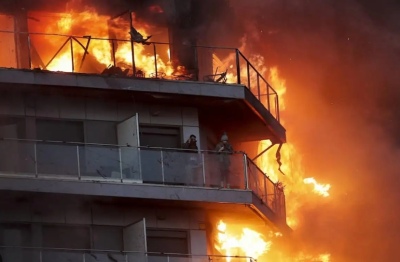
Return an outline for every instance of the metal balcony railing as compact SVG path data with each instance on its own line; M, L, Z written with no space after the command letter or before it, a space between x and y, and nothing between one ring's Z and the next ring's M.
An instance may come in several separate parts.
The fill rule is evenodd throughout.
M239 84L245 85L260 102L266 107L276 120L280 122L278 94L263 76L237 48L180 45L168 43L148 42L144 45L140 43L133 43L129 40L123 39L98 38L90 36L80 36L24 32L19 32L0 30L0 38L7 39L7 43L13 43L16 38L19 42L17 52L0 57L0 67L82 73L112 75L137 78L145 78L194 81ZM170 55L180 49L185 53L187 66L183 66Z
M34 178L47 178L98 181L121 183L142 183L166 185L191 186L213 188L224 188L244 190L252 190L280 219L285 220L285 197L283 191L274 183L242 152L231 154L223 154L212 151L197 151L161 148L135 147L112 145L86 144L29 140L1 139L0 144L0 152L5 152L0 159L0 174L15 176L28 176Z
M257 260L250 257L238 256L232 256L202 255L180 254L175 254L152 252L115 251L105 250L81 249L46 248L3 246L0 249L0 254L4 262L10 261L17 262L53 262L57 261L80 262L110 262L114 261L123 262L224 262L228 261L233 262L256 262Z

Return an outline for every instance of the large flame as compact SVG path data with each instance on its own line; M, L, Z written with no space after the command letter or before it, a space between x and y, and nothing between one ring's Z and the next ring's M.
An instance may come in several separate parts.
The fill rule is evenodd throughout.
M256 164L266 173L273 182L282 182L285 186L287 222L295 231L299 224L298 213L304 203L303 200L311 198L318 202L318 196L325 197L329 197L330 184L319 184L315 178L306 178L305 172L302 166L301 154L296 149L294 143L285 143L280 151L280 158L281 166L277 163L276 154L277 146L273 147L259 157ZM263 56L254 54L249 57L250 63L256 67L260 74L264 76L276 91L279 96L279 108L282 113L286 107L284 97L286 90L286 81L280 77L278 68L274 67L266 68ZM307 254L303 252L296 255L283 254L271 256L267 253L260 261L280 261L284 262L301 261L312 261L329 262L331 258L330 253L316 254ZM253 71L248 74L245 66L241 66L241 82L247 85L250 76L250 83L257 83L256 75ZM229 55L224 60L214 56L214 61L220 67L233 68L235 59L233 55ZM223 235L219 238L220 247L231 246L231 242L235 243L235 237L228 235ZM259 141L258 152L262 152L272 144L269 140ZM228 74L228 82L234 83L238 80L234 70L230 70ZM274 251L273 238L268 243L268 250ZM254 86L249 86L256 96L258 92ZM246 49L245 40L240 49ZM231 254L228 250L223 249L226 255ZM265 106L267 102L261 98L261 101ZM310 189L310 184L314 186L312 192ZM284 126L284 119L281 118L281 122ZM260 90L261 94L266 90ZM265 233L261 235L265 238Z
M254 259L258 259L262 254L267 253L271 245L271 241L265 241L260 233L257 232L248 228L241 228L241 231L229 230L227 225L221 219L217 225L218 233L217 238L218 242L215 247L224 255L227 256L226 261L231 261L231 257L238 256L243 256L250 257Z
M45 14L37 12L33 12L30 16L40 17L40 23L36 22L30 22L30 31L34 33L44 33L50 35L33 35L32 43L37 51L44 65L47 65L46 69L53 71L73 72L80 72L83 64L89 72L100 73L112 64L123 69L132 70L132 50L129 35L130 26L128 20L130 19L117 18L110 20L110 16L98 15L94 9L88 9L83 12L73 12L54 14ZM160 75L169 76L173 73L173 68L169 61L167 52L168 46L164 45L157 46L158 50L154 54L153 46L146 46L135 42L134 49L135 68L141 71L145 77L150 77L155 76L157 64L157 71ZM135 28L144 36L150 35L146 30L146 25L134 20ZM58 49L68 40L68 36L75 36L75 39L70 39L60 51L56 54ZM125 41L109 40L111 31L114 39L120 39ZM43 67L43 65L33 62L33 67ZM87 49L86 60L82 60L84 59L86 45ZM133 14L132 19L136 19Z

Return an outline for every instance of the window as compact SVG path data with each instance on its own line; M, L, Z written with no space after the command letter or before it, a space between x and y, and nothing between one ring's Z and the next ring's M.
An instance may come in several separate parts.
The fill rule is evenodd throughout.
M25 118L11 117L0 117L0 138L25 138Z
M188 246L188 241L187 232L185 231L160 230L151 229L147 229L147 246L148 252L157 252L170 253L187 254L189 253Z
M140 125L140 145L143 146L157 147L172 148L181 148L181 136L180 127L156 126L146 126Z
M116 126L116 122L104 121L85 121L85 142L87 143L110 144L117 144Z
M104 250L123 250L123 232L121 227L113 226L93 226L92 229L92 237L93 249Z
M43 237L42 242L43 240L43 247L50 248L58 248L81 249L90 249L90 228L86 226L74 226L52 225L43 225L42 231Z
M30 246L31 244L31 226L28 224L11 224L6 223L8 224L0 224L0 246Z
M75 142L84 142L84 138L83 121L72 121L56 120L52 120L36 119L36 125L37 139L42 140L58 141Z

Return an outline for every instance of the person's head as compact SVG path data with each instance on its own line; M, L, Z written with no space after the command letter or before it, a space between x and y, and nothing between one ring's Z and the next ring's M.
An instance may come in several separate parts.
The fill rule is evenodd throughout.
M226 143L228 142L228 137L226 133L224 133L221 137L221 142Z
M195 143L193 142L197 142L196 136L192 134L191 136L190 134L190 139L189 137L190 142Z

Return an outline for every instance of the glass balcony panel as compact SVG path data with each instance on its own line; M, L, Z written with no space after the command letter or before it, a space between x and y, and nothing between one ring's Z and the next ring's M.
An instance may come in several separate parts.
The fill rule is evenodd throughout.
M110 261L115 262L126 262L126 259L125 254L121 253L113 252L86 252L84 255L84 260L80 260L83 262L95 262L102 261L106 262ZM138 260L136 261L140 261L142 260Z
M156 149L140 149L140 154L141 168L143 180L143 182L148 183L163 183L163 181L161 154L160 150Z
M2 155L0 159L0 172L6 172L16 174L35 174L35 154L34 149L35 145L33 142L17 141L8 140L0 141L0 152L8 152Z
M244 188L244 177L243 154L221 154L210 152L205 154L205 161L204 161L206 177L206 186L215 187L226 187L242 189Z
M168 184L183 185L203 186L202 170L201 161L201 156L198 152L175 151L163 151L163 162L164 178L164 182Z
M276 205L277 205L276 201L277 201L275 193L275 186L272 181L267 178L264 180L266 181L267 197L266 202L267 206L271 208L275 213L276 211Z
M37 155L37 167L39 175L50 175L65 176L78 177L77 147L73 145L69 145L52 143L37 143L36 147Z
M248 168L249 184L249 188L259 197L264 201L266 200L265 183L265 174L259 170L255 164L251 162L250 161Z
M130 253L132 252L126 254L126 262L140 262L138 261L148 262L150 261L145 253L135 252Z
M23 262L41 262L40 259L40 251L31 249L13 248L15 247L11 248L2 248L0 249L0 253L4 262L8 261Z
M89 145L79 146L79 159L81 174L82 177L89 177L92 179L98 179L102 180L104 179L117 180L121 180L121 172L119 148L116 146L105 146Z
M81 252L75 251L77 252L72 251L52 250L46 250L42 251L42 258L41 262L55 262L53 261L62 262L82 262L83 260L83 256L84 256Z
M191 257L187 256L170 256L169 258L169 262L191 262L194 260Z
M123 176L123 180L129 182L142 182L142 177L140 171L140 164L139 149L135 147L121 147L120 150L121 150L122 172Z

